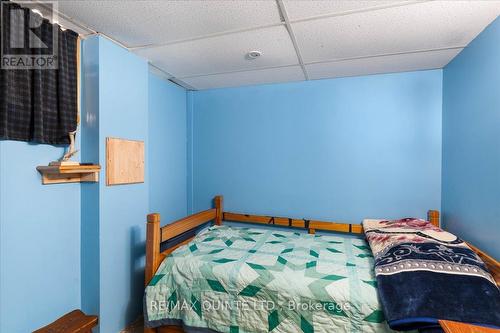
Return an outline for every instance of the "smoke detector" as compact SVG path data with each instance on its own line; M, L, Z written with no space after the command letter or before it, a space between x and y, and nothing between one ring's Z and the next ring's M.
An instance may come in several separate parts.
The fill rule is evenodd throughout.
M253 60L258 58L262 56L262 52L257 50L252 51L248 52L246 56L247 60Z

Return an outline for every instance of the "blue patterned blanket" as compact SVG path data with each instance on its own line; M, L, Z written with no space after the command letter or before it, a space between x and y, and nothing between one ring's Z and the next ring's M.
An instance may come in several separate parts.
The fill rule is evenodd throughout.
M390 327L395 330L408 330L437 327L439 319L450 320L497 328L500 328L500 292L482 260L468 247L466 243L452 234L444 231L423 220L413 219L404 219L395 221L363 220L364 231L375 258L375 272L378 284L378 291L382 307Z

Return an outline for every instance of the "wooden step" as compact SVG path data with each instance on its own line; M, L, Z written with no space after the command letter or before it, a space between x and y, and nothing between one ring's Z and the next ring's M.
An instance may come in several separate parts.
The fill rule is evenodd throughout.
M98 324L98 317L94 315L87 315L80 310L73 310L50 324L33 332L34 333L91 333L92 328Z

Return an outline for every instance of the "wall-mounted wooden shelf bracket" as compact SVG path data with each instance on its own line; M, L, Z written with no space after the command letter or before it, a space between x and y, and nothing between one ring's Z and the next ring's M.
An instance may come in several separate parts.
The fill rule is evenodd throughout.
M99 165L62 165L60 166L38 166L37 169L42 176L42 184L72 183L79 182L99 182L99 172L101 168Z

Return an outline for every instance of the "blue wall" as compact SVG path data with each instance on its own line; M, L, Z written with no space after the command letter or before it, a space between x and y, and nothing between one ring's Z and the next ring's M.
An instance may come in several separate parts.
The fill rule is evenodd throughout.
M59 159L64 154L64 149L47 145L39 145L10 141L0 141L0 332L25 333L45 325L61 315L80 306L80 184L42 185L40 176L35 168L39 165L46 165L51 161Z
M82 157L86 160L101 163L101 181L97 184L82 184L82 308L90 313L97 313L100 317L100 332L118 332L141 315L144 279L145 227L147 213L158 210L163 216L165 222L185 216L187 208L186 185L186 90L148 73L147 62L103 37L93 36L85 40L83 50L84 70L82 124ZM114 137L145 141L146 151L146 174L144 183L113 186L106 186L105 179L106 170L105 141L107 137Z
M101 287L100 312L101 316L100 327L101 332L118 332L141 314L144 282L145 222L149 206L148 173L146 168L145 183L111 186L106 186L104 179L100 183L100 267ZM144 60L104 38L100 38L99 53L99 131L100 139L99 154L104 176L105 172L105 137L113 137L144 141L146 149L145 154L148 159L148 63Z
M236 88L192 92L190 111L193 129L192 138L192 187L190 195L194 211L209 207L212 197L217 194L224 194L226 209L234 211L286 215L298 217L345 220L359 223L365 217L378 217L425 216L427 209L439 209L441 192L441 140L442 70L416 72Z
M113 137L145 141L147 159L148 155L148 67L147 62L113 43L105 38L94 36L85 40L83 51L85 75L84 90L84 119L81 130L88 135L82 143L82 155L90 160L98 159L101 165L101 181L97 184L86 184L82 186L82 220L85 224L82 228L82 240L86 246L82 246L82 290L85 295L81 298L85 309L97 311L100 317L100 332L118 332L139 316L142 310L142 295L144 283L144 258L145 220L149 204L148 173L146 172L145 183L113 186L107 186L105 181L106 165L106 137Z
M443 116L443 182L442 203L443 221L446 228L500 259L500 245L498 240L500 221L500 61L500 19L497 19L484 31L444 69Z
M29 332L46 325L62 315L81 306L81 260L80 256L81 238L81 201L80 183L42 185L40 175L36 170L36 166L45 165L62 157L65 151L64 147L21 142L0 140L0 332L19 333ZM76 143L80 146L80 133L78 133ZM77 154L74 160L80 160Z
M149 196L149 211L161 213L162 225L178 219L187 215L187 131L186 102L187 94L185 89L150 73L149 78L149 151L150 157L148 165L150 175Z

